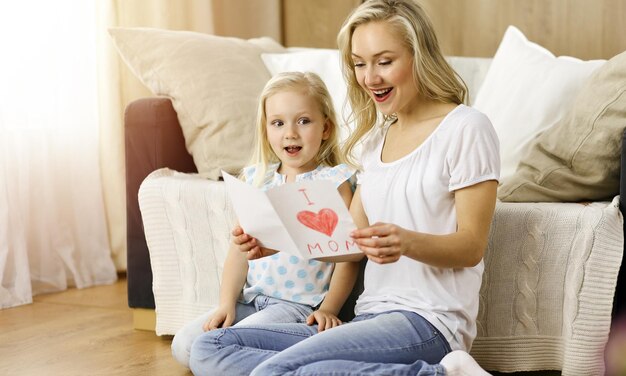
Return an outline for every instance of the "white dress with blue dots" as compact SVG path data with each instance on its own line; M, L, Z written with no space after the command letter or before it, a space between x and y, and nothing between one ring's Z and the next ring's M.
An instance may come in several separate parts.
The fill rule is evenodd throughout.
M249 267L246 284L243 291L243 303L249 303L258 295L263 295L307 305L314 307L320 304L328 290L333 269L334 263L302 259L284 252L280 252L269 257L249 261ZM296 176L296 181L325 179L333 181L337 188L353 175L354 171L344 163L335 167L319 166L314 170ZM269 165L265 183L260 188L266 190L284 184L286 177L277 172L279 164ZM256 166L249 166L244 169L242 174L246 182L251 184L256 170Z

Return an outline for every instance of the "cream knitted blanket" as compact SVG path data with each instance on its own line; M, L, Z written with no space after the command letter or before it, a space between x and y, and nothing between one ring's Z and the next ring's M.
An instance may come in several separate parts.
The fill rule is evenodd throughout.
M498 203L485 256L485 271L481 290L477 337L470 352L485 369L507 372L530 370L561 369L563 375L600 375L604 373L603 352L608 336L613 298L623 250L622 220L617 198L610 202L598 202L587 205L567 203ZM194 174L184 174L162 168L149 175L140 187L139 200L151 260L157 317L157 335L174 334L185 323L217 305L222 269L228 247L230 230L235 218L223 183L203 179Z

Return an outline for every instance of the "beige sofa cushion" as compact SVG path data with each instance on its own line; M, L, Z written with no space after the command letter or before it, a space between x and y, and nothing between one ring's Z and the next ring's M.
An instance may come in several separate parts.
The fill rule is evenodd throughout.
M587 200L591 201L609 199L619 193L621 139L626 123L626 51L614 57L592 74L578 94L568 114L553 126L541 133L533 142L528 152L522 159L514 175L500 186L498 196L502 201L523 202L567 201L571 202Z
M566 56L557 57L544 47L527 39L521 30L511 25L506 30L475 100L473 107L485 114L491 121L500 141L501 163L500 182L505 182L514 174L521 159L528 151L533 140L538 134L557 123L564 118L585 81L600 67L605 64L606 60L590 60L586 61Z
M246 40L185 31L175 31L146 28L111 28L110 33L123 59L139 79L156 95L170 97L178 116L188 149L201 176L216 180L222 170L236 174L248 161L253 148L254 126L258 96L270 76L260 57L262 52L280 52L285 50L281 45L269 38L262 38Z

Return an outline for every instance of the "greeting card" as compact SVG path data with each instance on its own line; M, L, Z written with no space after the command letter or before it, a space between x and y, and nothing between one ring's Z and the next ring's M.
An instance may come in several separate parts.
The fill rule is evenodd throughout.
M261 246L289 253L307 259L353 254L361 252L349 234L356 227L348 210L333 182L326 180L303 181L288 183L264 191L243 182L225 172L222 172L227 189L240 224L244 231L258 240Z

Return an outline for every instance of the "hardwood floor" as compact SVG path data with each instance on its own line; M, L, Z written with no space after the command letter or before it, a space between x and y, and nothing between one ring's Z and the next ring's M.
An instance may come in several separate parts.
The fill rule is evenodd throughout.
M127 305L126 281L123 276L114 285L89 288L80 290L72 289L59 293L36 296L33 304L0 310L0 375L147 375L190 376L190 372L173 359L170 352L171 337L157 337L154 332L132 329L132 314Z
M132 326L132 313L127 304L127 280L122 276L116 284L85 289L72 289L58 293L35 296L33 304L0 310L0 375L20 376L41 375L49 376L108 375L192 376L190 372L173 359L170 352L171 337L159 337L152 331L135 330ZM553 376L561 373L550 371L506 374L494 373L494 375Z

